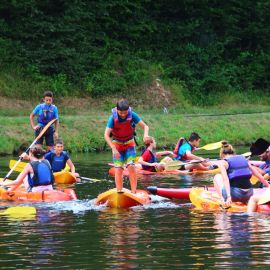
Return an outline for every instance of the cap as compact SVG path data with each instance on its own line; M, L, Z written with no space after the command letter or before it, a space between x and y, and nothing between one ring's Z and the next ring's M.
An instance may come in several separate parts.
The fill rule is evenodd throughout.
M262 138L259 138L254 144L253 142L250 148L250 152L251 150L252 155L260 155L266 151L270 151L270 143Z

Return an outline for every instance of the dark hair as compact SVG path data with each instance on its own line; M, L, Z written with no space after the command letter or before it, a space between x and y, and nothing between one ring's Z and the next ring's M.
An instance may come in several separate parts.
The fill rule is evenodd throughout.
M190 134L189 141L191 141L192 143L192 141L201 139L201 138L198 133L193 132Z
M56 139L54 143L54 146L58 144L59 144L63 145L63 143L64 145L63 140L59 139Z
M116 105L117 109L117 110L124 111L128 110L129 108L129 104L127 100L123 99L122 99L118 101Z
M222 144L220 152L220 156L225 155L234 155L236 153L232 145L230 144L226 141L222 141Z
M43 98L48 97L54 98L53 97L53 93L50 91L45 91L43 94Z
M46 152L45 151L44 149L39 146L35 146L31 148L30 151L35 158L40 159L44 156Z

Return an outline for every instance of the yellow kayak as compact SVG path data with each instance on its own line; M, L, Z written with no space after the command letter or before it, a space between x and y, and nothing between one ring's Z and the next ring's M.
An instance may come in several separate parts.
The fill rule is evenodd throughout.
M202 188L192 188L189 195L190 196L190 200L195 207L199 210L212 211L217 211L224 210L220 202L220 197L217 192L209 191L206 190ZM233 202L231 205L226 211L231 212L246 212L247 210L247 205L244 204L240 202ZM257 212L270 212L270 204L261 204L263 205L258 205L257 210ZM254 190L255 195L256 194L262 193L266 190L264 189L258 189Z
M143 190L137 190L136 194L130 192L132 191L129 190L124 188L122 192L118 192L116 188L114 188L102 193L98 196L96 200L96 204L102 204L107 203L108 206L112 208L127 208L139 205L143 205L151 203L150 202L150 198L147 192Z

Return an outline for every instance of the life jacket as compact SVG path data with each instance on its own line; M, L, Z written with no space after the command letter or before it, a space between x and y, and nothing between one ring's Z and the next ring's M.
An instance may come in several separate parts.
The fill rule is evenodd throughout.
M41 114L39 114L37 119L38 123L45 125L55 118L55 114L54 114L56 106L52 104L48 106L48 105L44 103L40 105L42 110Z
M180 137L178 140L174 150L173 149L174 157L177 158L179 150L179 149L184 142L185 142L185 138L184 137Z
M230 185L233 187L244 188L242 189L247 189L252 187L250 180L252 173L249 167L247 160L241 155L237 155L224 160L227 160L229 166L227 171L228 177L230 181Z
M179 154L179 152L180 148L186 144L190 145L191 149L191 152L194 152L195 148L196 147L194 147L187 141L184 143L182 143L178 150L177 156L176 159L178 160L182 160L184 161L188 159L187 155L186 154L186 153L182 155Z
M149 152L151 156L150 160L145 161L149 163L153 163L157 162L157 159L155 154L151 151L146 148L142 153L141 156L147 151ZM151 171L155 171L155 168L153 166L143 165L142 164L142 169L144 170Z
M33 187L45 185L52 185L54 182L54 178L53 174L49 161L45 160L41 160L43 161L34 161L30 162L31 167L32 166L34 174L31 178L31 176L32 175L28 174L28 181L29 185L31 188Z
M120 122L118 117L117 108L113 108L112 110L112 114L114 123L114 126L112 130L112 135L113 139L120 141L127 141L131 140L134 136L135 129L135 125L132 122L132 111L130 107L129 106L128 113L128 114L126 118L123 122Z
M49 161L52 168L53 172L58 172L64 169L66 165L66 161L69 159L68 155L66 151L64 151L59 155L61 156L57 156L54 150L53 150L47 158L45 155L45 158Z

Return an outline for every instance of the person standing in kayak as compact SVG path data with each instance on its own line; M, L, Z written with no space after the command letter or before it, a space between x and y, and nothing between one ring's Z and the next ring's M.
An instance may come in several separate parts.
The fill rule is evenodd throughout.
M123 167L126 163L129 171L131 191L132 193L136 193L137 184L135 164L136 153L135 144L134 138L135 126L138 125L144 130L144 136L143 138L144 142L148 135L149 128L136 113L132 111L127 101L122 99L117 102L116 107L112 109L112 113L108 120L104 135L105 140L112 150L113 157L113 161L115 168L115 181L117 190L121 193L123 186L123 181L122 177L123 171Z
M48 129L44 134L35 144L41 147L43 143L43 139L45 138L47 149L48 150L52 149L54 144L54 135L56 139L58 137L59 119L57 107L53 104L52 105L53 99L53 93L50 91L45 91L43 95L43 99L44 103L37 105L31 113L30 116L30 122L31 126L35 132L35 138L39 135L42 130L42 128L52 120L57 119L55 123L55 131L52 126L48 128ZM35 125L34 120L35 116L37 116L37 125Z
M221 170L221 174L216 174L214 178L214 186L216 190L220 196L222 200L222 204L227 207L233 202L241 202L246 204L251 196L253 195L253 187L250 181L252 174L258 177L261 182L269 186L267 182L259 172L251 165L249 163L243 155L237 155L233 147L224 140L220 152L220 158L223 160L217 161L217 164Z
M30 161L25 167L23 171L18 175L17 179L11 182L2 182L1 185L4 186L11 186L10 191L16 190L19 186L23 183L26 190L30 192L44 191L49 190L53 190L54 176L49 162L46 160L44 158L45 151L39 146L35 146L30 149L29 156Z

